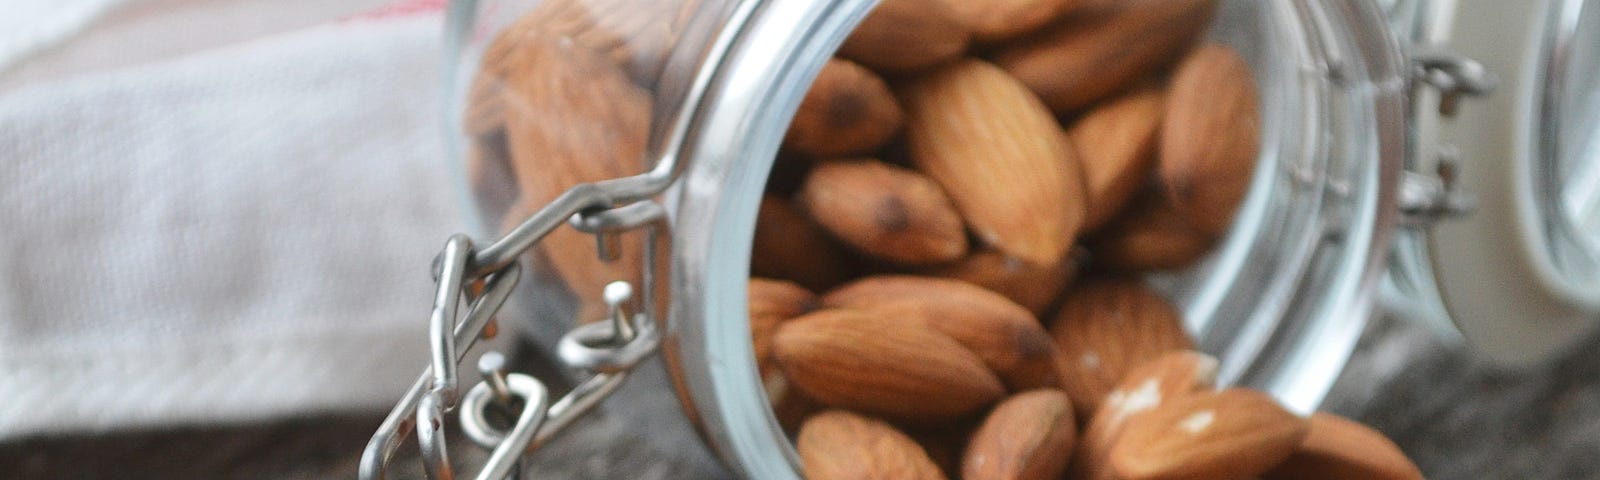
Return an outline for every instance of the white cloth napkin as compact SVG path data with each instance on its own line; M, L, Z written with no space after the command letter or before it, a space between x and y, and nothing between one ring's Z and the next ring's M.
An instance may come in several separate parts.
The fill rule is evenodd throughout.
M427 265L448 235L464 227L456 174L441 145L438 14L350 19L107 72L78 73L65 80L29 83L0 92L0 391L0 438L145 426L241 421L336 410L387 408L425 364L425 328L432 287Z

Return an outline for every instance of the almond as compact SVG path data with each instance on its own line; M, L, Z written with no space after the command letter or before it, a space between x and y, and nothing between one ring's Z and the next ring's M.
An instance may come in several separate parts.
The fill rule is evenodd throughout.
M1212 389L1215 382L1218 363L1215 358L1194 351L1180 351L1165 354L1130 371L1112 391L1088 420L1077 449L1073 453L1071 479L1111 480L1116 478L1108 463L1111 449L1127 421L1161 406L1165 401Z
M901 264L927 264L953 261L965 255L968 247L966 234L960 217L950 200L935 182L913 171L868 159L824 162L813 169L797 196L800 206L819 224L850 246L866 254Z
M1076 121L1067 132L1077 152L1085 178L1088 202L1088 211L1084 229L1093 230L1105 224L1118 212L1148 183L1154 172L1156 147L1163 109L1161 92L1153 88L1144 88L1095 107Z
M965 480L1054 480L1060 478L1068 464L1076 437L1076 427L1071 403L1066 394L1056 390L1036 390L1016 395L999 404L973 435L963 459L961 478Z
M1259 149L1260 116L1256 90L1249 64L1232 48L1212 42L1199 48L1179 66L1172 80L1161 135L1161 148L1158 171L1168 199L1180 215L1201 231L1215 236L1223 233L1230 226L1236 210L1248 192Z
M1285 410L1273 399L1261 393L1243 389L1231 389L1219 392L1195 394L1168 402L1147 414L1130 419L1111 450L1110 462L1117 475L1126 480L1249 478L1260 474L1286 459L1307 435L1310 426L1306 420Z
M954 264L934 268L921 272L929 275L950 278L968 282L1000 294L1026 308L1036 315L1043 315L1063 293L1077 273L1079 262L1075 257L1070 255L1054 265L1038 266L996 251L979 251Z
M958 342L972 352L1010 388L1016 390L1056 386L1061 382L1060 355L1048 334L1030 312L1000 295L961 281L928 277L883 275L864 278L826 294L822 300L827 307L863 310L903 321L918 320Z
M1424 478L1419 469L1396 444L1382 434L1364 425L1328 413L1318 413L1311 416L1309 433L1304 441L1288 459L1262 476L1265 480L1333 480L1350 479L1393 480L1420 480Z
M502 218L516 200L522 195L516 183L514 171L509 158L504 131L499 131L493 134L474 137L469 141L466 152L466 174L480 217L485 219Z
M653 103L649 94L633 84L622 71L594 53L552 37L528 35L495 67L503 69L506 137L516 181L522 193L515 211L533 213L575 185L631 175L642 171ZM538 245L555 274L584 305L579 318L588 319L604 316L600 287L613 280L639 280L643 235L623 235L621 260L604 263L597 257L594 236L569 228L557 228Z
M756 223L751 252L751 275L791 280L813 291L822 291L844 282L852 272L851 262L845 251L820 227L782 198L767 196L761 202Z
M983 1L957 0L949 3L956 15L972 32L977 42L993 42L1016 37L1035 30L1060 17L1084 2L1080 0L997 0Z
M1112 220L1099 232L1086 240L1094 264L1106 270L1122 272L1142 272L1158 270L1175 270L1188 267L1204 258L1211 250L1216 241L1214 237L1195 228L1162 195L1152 192L1139 195L1120 217Z
M484 64L498 63L503 57L515 54L514 50L529 37L560 38L578 48L590 51L627 72L639 86L653 87L657 82L668 58L688 24L700 7L701 0L545 0L506 27L483 53Z
M952 0L881 0L845 41L838 52L839 56L853 60L874 69L885 72L904 72L926 68L957 58L967 49L971 34L957 18L947 2Z
M940 480L946 478L913 440L882 421L843 411L827 411L814 416L806 422L801 429L796 442L797 451L803 464L806 478L813 480Z
M886 83L879 77L860 65L846 60L832 59L825 64L817 78L805 95L790 125L784 141L784 147L809 155L821 157L834 157L870 153L887 143L900 129L904 114Z
M771 357L771 337L780 323L814 310L820 306L820 301L813 293L794 283L786 281L757 278L751 278L747 290L752 344L758 366L763 377L767 376L773 368Z
M907 114L907 139L912 163L943 186L979 239L1003 252L1036 265L1054 265L1062 259L1083 222L1086 207L1082 174L1066 135L1049 111L1021 84L991 64L976 60L966 60L942 69L910 85L901 95Z
M792 385L807 396L834 407L845 408L909 423L927 424L957 419L974 414L1004 396L1004 387L979 357L955 341L919 322L850 310L822 310L785 322L774 337L774 355L781 369Z
M1137 280L1113 279L1099 279L1081 284L1066 296L1060 311L1049 327L1062 356L1063 388L1072 399L1077 412L1095 412L1102 401L1131 369L1171 351L1192 349L1193 345L1182 325L1180 313L1163 298Z
M1216 0L1128 0L1112 2L1070 17L1051 29L1029 37L1004 48L996 55L995 62L1035 92L1055 111L1065 113L1081 108L1122 89L1176 59L1205 30L1215 9Z

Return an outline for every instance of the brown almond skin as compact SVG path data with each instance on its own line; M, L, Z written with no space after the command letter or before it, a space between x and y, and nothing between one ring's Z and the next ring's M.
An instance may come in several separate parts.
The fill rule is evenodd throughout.
M1063 389L1071 397L1078 412L1095 412L1105 398L1127 373L1137 366L1175 350L1193 350L1193 345L1181 322L1181 314L1162 297L1137 280L1109 278L1080 283L1067 295L1049 330L1062 354Z
M1089 419L1078 446L1074 451L1069 478L1078 479L1110 480L1116 477L1109 464L1110 451L1126 423L1134 417L1146 414L1169 400L1214 389L1218 364L1215 358L1195 351L1175 351L1163 355L1130 371L1111 392Z
M1195 394L1167 402L1149 413L1129 420L1111 450L1110 462L1117 475L1126 480L1225 479L1254 477L1285 460L1307 436L1310 427L1306 420L1283 409L1276 401L1262 393L1244 389L1231 389L1218 392Z
M1248 192L1259 151L1260 114L1256 89L1248 63L1231 48L1221 44L1209 43L1194 51L1178 68L1172 79L1161 136L1161 151L1158 166L1159 177L1169 202L1183 219L1203 232L1217 237L1226 232L1238 207Z
M1035 390L1015 395L998 405L973 435L963 459L961 479L966 480L1052 480L1060 478L1068 465L1076 438L1076 425L1071 403L1066 394L1058 390Z
M1081 227L1087 209L1081 168L1064 131L1045 107L1023 85L993 65L977 60L962 60L908 85L900 94L907 113L907 142L912 164L942 185L978 238L995 249L1036 265L1053 265L1061 261Z
M962 258L968 251L967 237L960 217L951 201L936 183L915 171L867 159L824 162L814 167L797 196L799 205L812 219L848 245L863 253L900 264L915 265L949 262Z
M1156 149L1163 111L1162 91L1154 88L1143 88L1093 107L1069 128L1068 135L1077 151L1083 169L1088 198L1088 210L1084 230L1097 230L1124 208L1134 196L1148 184L1154 173Z
M806 421L797 438L796 447L804 468L806 478L813 480L941 480L945 478L919 445L910 438L882 421L848 412L835 410L817 414Z
M1023 82L1057 113L1066 113L1082 108L1123 89L1173 61L1203 33L1215 9L1216 0L1129 0L1103 3L1092 10L1073 15L1058 25L1004 47L995 55L995 63Z
M846 39L838 52L838 56L855 61L880 72L899 73L925 69L955 59L965 52L971 40L971 33L956 17L947 0L882 0Z
M941 278L895 275L882 275L863 278L824 295L823 302L826 307L864 310L904 321L919 320L958 342L973 353L1013 391L1056 386L1061 382L1060 353L1040 323L1024 308L995 293L965 282Z
M864 67L848 60L829 59L803 99L789 127L784 142L784 147L815 157L835 157L868 154L883 146L899 131L903 121L903 113L887 84L875 74Z
M981 1L959 0L948 2L958 17L969 28L977 42L990 43L1014 38L1039 29L1052 21L1061 17L1085 2L1081 0L997 0Z
M791 280L812 291L824 291L845 282L854 272L849 255L821 227L791 205L789 201L775 196L766 196L762 201L759 208L751 251L751 274L755 276Z
M929 424L954 420L972 415L1004 396L1004 387L978 356L954 340L916 321L851 310L822 310L785 322L774 336L774 358L791 384L807 396L828 405L913 424Z
M1094 264L1097 268L1114 272L1135 273L1154 271L1179 270L1192 266L1210 253L1217 239L1191 225L1179 211L1161 193L1149 192L1139 195L1118 217L1113 219L1098 232L1086 240Z
M626 71L637 85L652 88L658 81L670 53L701 4L701 0L545 0L505 28L497 39L486 49L483 57L485 63L496 62L516 49L524 37L542 36L562 39L576 48L586 50L604 58L613 65Z
M1079 261L1070 255L1057 264L1048 266L1037 266L997 251L986 250L972 253L959 262L926 270L921 273L965 281L1003 295L1037 315L1044 315L1057 299L1061 297L1077 273Z
M747 288L752 345L760 371L764 377L776 367L772 365L771 352L771 337L779 325L788 320L813 311L820 306L820 300L816 295L795 283L787 281L759 278L751 278Z
M565 44L561 39L529 33L498 63L490 64L504 83L501 94L505 104L506 140L512 166L521 197L510 210L519 217L507 219L513 225L573 186L637 173L642 167L653 101L649 93L634 85L622 70L597 54ZM584 304L579 318L590 319L603 317L602 286L613 280L637 281L641 276L643 236L623 236L620 259L602 263L596 254L594 236L569 228L557 228L542 240L538 247L556 274Z
M1290 457L1281 464L1261 476L1265 480L1332 480L1355 479L1386 480L1420 480L1424 478L1420 470L1396 444L1381 433L1357 422L1327 413L1315 413L1309 419L1310 431L1307 437Z

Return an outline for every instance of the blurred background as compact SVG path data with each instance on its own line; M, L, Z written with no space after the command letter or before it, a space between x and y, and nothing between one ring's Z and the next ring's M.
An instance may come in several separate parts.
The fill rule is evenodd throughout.
M6 478L350 478L366 438L424 362L424 332L431 287L426 264L448 235L467 225L455 172L441 147L439 92L443 0L8 0L0 25L0 332L0 468ZM1376 426L1394 438L1432 478L1600 478L1600 336L1588 338L1569 354L1527 371L1502 371L1474 358L1460 345L1405 322L1376 318L1326 408ZM682 478L672 459L630 449L624 428L596 419L537 460L544 478ZM461 448L460 462L482 456L476 449Z

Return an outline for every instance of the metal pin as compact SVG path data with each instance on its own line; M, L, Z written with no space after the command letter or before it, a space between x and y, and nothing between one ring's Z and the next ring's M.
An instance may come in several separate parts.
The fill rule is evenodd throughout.
M621 234L612 232L600 232L595 234L598 254L600 261L608 263L613 262L621 258Z
M632 300L633 290L631 284L625 281L614 281L606 285L602 296L608 307L609 316L612 323L614 344L620 345L630 341L636 336L632 323L632 316L627 304Z
M503 406L509 405L513 399L510 389L506 381L506 357L497 351L490 351L481 355L478 361L477 367L484 381L489 387L497 403Z

